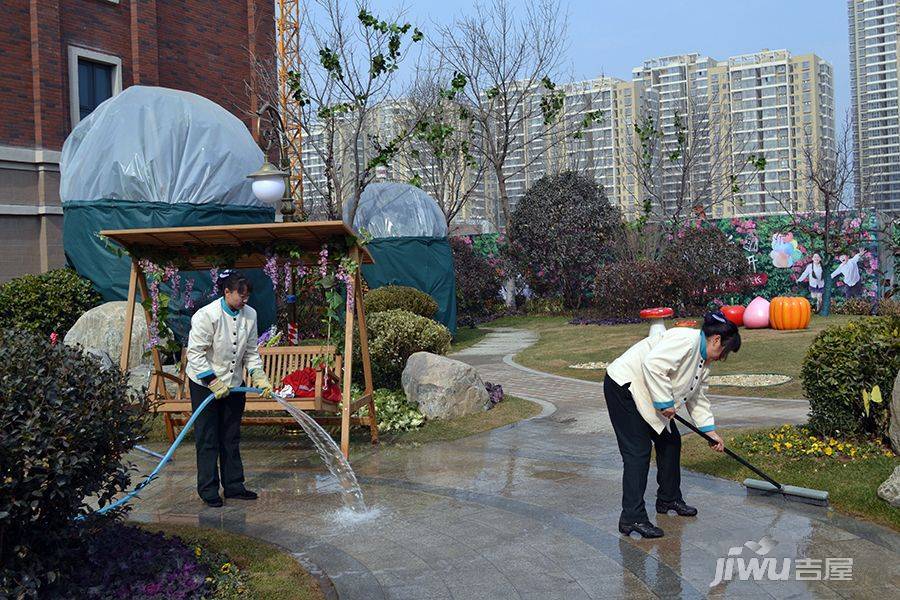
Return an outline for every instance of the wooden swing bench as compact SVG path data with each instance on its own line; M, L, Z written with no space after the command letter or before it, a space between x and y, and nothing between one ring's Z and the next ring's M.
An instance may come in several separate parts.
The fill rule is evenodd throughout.
M290 404L304 411L314 411L313 417L319 424L340 426L340 448L345 457L349 456L349 430L352 425L369 425L373 445L378 441L377 421L364 306L362 294L362 278L357 270L353 283L353 302L345 302L343 355L333 346L284 346L259 349L267 375L276 387L290 372L321 363L332 364L342 393L340 406L326 401L323 396L324 374L317 372L314 397L290 399ZM276 242L288 243L303 254L307 265L317 264L319 250L324 242L353 240L353 232L340 221L328 222L278 223L193 227L138 229L100 232L129 251L163 250L178 253L192 270L201 271L214 267L208 257L240 243L261 244ZM149 387L150 399L157 402L157 411L163 414L169 439L174 440L176 426L184 426L191 412L188 379L185 375L186 356L183 351L178 376L163 371L160 351L154 347L151 351L153 363ZM148 284L137 257L133 255L129 284L120 368L127 371L135 306L138 292L145 299L150 297ZM295 420L283 414L284 407L274 400L248 394L243 425L295 424ZM364 392L354 399L351 390L355 325L358 334L361 363L364 379ZM235 260L234 267L244 269L262 268L268 258L260 251ZM367 250L358 244L351 244L347 256L358 265L374 262ZM278 416L258 414L267 411L283 412ZM151 313L145 308L144 312L149 328ZM166 382L174 383L174 393L167 387ZM364 407L368 408L365 416L357 414Z
M261 347L259 351L265 372L274 386L279 386L284 377L298 369L313 368L323 361L331 365L329 372L336 375L338 387L342 382L342 358L333 346L283 346L279 347ZM159 376L176 384L176 393L170 396L167 392L155 410L163 415L169 442L174 441L177 427L183 426L191 415L191 401L189 389L189 379L185 373L187 352L183 352L178 376L162 372ZM339 423L340 405L324 400L323 389L325 384L324 371L317 369L313 396L289 399L289 404L301 410L332 414L312 417L321 424L330 425ZM269 399L251 393L246 395L245 415L242 420L242 425L295 425L296 421L292 417L267 415L247 417L246 413L276 411L283 413L284 407L274 399ZM350 413L354 413L371 399L365 394L352 403ZM371 425L367 417L351 417L350 425ZM377 439L377 428L372 433L373 439ZM244 380L249 382L249 376L245 371Z

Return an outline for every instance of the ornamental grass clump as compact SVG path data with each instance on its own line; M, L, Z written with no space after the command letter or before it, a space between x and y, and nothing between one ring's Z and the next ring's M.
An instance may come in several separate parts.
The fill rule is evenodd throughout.
M72 519L92 511L86 500L93 497L101 505L107 504L119 493L130 488L131 465L122 458L145 435L148 409L144 396L131 391L123 374L115 367L103 371L100 361L76 348L51 343L46 336L3 329L0 333L0 505L0 596L26 597L45 596L45 590L59 582L79 560L73 560L72 549L78 547L83 529Z

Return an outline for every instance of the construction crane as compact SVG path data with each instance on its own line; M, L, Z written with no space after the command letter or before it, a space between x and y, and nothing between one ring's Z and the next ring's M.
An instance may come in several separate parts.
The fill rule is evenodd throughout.
M300 151L302 144L302 134L300 122L300 107L291 94L288 79L289 71L299 71L301 58L300 49L300 0L277 0L278 9L277 22L277 52L279 99L279 108L284 122L285 136L288 144L290 165L290 193L296 206L295 218L304 220L302 159Z

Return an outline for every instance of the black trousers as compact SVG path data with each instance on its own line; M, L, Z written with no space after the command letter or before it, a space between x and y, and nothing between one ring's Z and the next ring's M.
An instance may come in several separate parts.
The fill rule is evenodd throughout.
M240 425L245 406L245 393L232 393L229 397L213 400L196 419L194 429L197 463L197 492L203 500L211 500L219 497L220 476L221 472L221 484L226 495L236 494L244 491L244 472L239 448L240 440ZM212 391L190 380L190 390L192 409L196 410Z
M645 421L638 411L633 396L626 386L620 386L607 375L604 381L604 392L610 417L623 461L623 488L621 522L641 522L649 520L645 506L644 497L647 484L652 446L656 448L657 480L658 486L657 501L669 502L683 499L680 487L680 460L681 438L674 421L659 434Z

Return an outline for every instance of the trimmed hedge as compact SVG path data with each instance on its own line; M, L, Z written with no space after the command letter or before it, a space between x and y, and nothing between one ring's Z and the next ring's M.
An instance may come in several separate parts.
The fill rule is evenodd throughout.
M373 314L368 323L368 330L370 337L369 347L371 358L374 383L376 388L381 387L392 389L399 389L402 372L409 357L416 352L423 351L443 355L449 351L451 340L451 334L445 326L432 320L404 310L390 310Z
M108 504L115 495L130 487L131 464L123 463L123 456L145 435L149 407L143 395L130 391L126 377L115 367L102 371L100 361L76 348L50 344L42 334L0 331L0 442L0 577L3 593L13 597L47 596L45 591L81 562L72 549L79 547L83 528L72 518L92 512L84 500L95 496L101 505Z
M365 296L364 302L367 315L393 310L405 310L426 318L432 319L438 311L438 303L430 295L417 289L405 286L389 285L369 291Z
M81 277L73 270L65 268L53 270L39 275L27 275L10 280L0 286L0 327L31 331L41 334L45 338L55 331L62 338L83 313L101 303L101 297L94 289L90 281Z
M808 349L801 371L801 376L805 393L810 402L810 427L823 435L850 434L864 434L884 439L888 433L890 399L894 380L900 367L900 317L878 317L851 321L844 325L828 327L818 335ZM862 392L871 392L876 384L880 388L883 402L870 404L867 416Z

